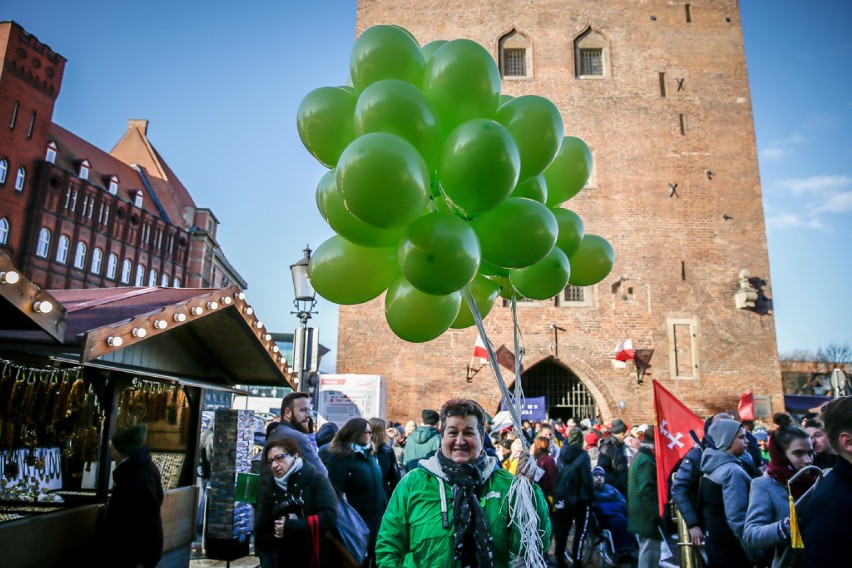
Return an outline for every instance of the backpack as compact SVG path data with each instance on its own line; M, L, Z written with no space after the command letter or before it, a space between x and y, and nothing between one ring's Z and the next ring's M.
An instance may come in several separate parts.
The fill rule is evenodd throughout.
M554 501L564 501L566 505L572 506L576 506L581 499L583 490L582 483L582 477L578 469L584 465L583 458L583 454L579 454L571 463L564 466L558 473L553 489L553 493Z

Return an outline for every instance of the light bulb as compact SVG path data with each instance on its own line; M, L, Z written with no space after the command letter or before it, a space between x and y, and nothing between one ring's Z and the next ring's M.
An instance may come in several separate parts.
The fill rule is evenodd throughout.
M139 328L137 327L132 329L132 335L135 337L142 338L146 337L147 333L147 331L143 328Z
M174 321L179 322L184 322L186 319L186 314L182 313L175 313L173 317Z
M111 336L107 338L107 344L110 346L115 347L119 347L123 344L123 340L119 337L115 336Z
M204 309L199 306L195 306L191 308L191 314L197 316L202 314Z
M263 327L263 323L262 322L258 320L254 324L256 328L260 329Z
M232 301L231 297L227 296L224 296L220 298L221 303L225 305L229 305L233 302Z
M166 321L161 319L156 319L153 324L154 328L161 330L166 328L168 324L167 323Z
M6 272L0 272L0 283L15 284L20 281L20 274L14 271L8 271Z
M34 303L33 308L36 311L41 313L46 314L52 311L53 307L52 303L48 301L38 301Z
M279 345L273 345L272 348L271 347L273 353L277 353L281 350L280 349L278 346Z
M217 302L213 301L209 301L206 305L209 310L215 310L219 307Z
M252 315L254 312L253 308L252 308L249 306L244 309L244 313L247 315Z
M271 334L267 333L263 335L263 339L266 341L270 341L272 338Z
M234 294L234 297L239 300L244 300L245 298L245 296L244 292L238 292Z

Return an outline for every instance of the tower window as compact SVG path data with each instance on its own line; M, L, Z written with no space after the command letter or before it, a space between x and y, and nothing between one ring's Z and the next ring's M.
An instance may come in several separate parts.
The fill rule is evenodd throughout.
M575 39L574 45L575 67L575 73L578 78L589 78L594 77L601 78L610 76L609 48L607 39L601 34L587 27L588 29Z
M50 163L54 165L57 154L57 145L52 140L48 145L46 151L45 160Z
M526 76L526 50L522 49L506 49L504 52L504 76Z
M40 228L36 251L36 256L43 258L47 258L49 250L51 235L49 230L45 228Z
M524 35L516 30L512 30L501 38L499 42L499 62L501 75L504 77L515 77L520 78L532 76L532 71L531 52L532 46L530 40Z
M19 191L23 191L26 179L26 169L22 166L17 169L15 184L15 190Z
M580 57L580 75L584 75L603 76L603 50L600 48L579 49Z

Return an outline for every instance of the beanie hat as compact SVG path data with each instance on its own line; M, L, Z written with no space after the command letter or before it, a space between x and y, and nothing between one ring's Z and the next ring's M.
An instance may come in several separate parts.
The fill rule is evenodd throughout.
M603 467L599 466L597 466L592 469L592 475L600 475L606 477L606 473Z
M115 450L123 456L128 456L139 450L143 445L145 441L147 433L147 426L143 423L139 423L129 428L117 431L112 437L111 442Z
M340 428L334 422L326 422L318 430L315 438L318 447L320 447L330 443Z
M567 438L569 445L577 445L582 444L583 440L582 430L578 427L574 427L569 430Z
M737 432L742 426L738 421L730 419L718 419L713 421L708 433L712 439L717 450L724 451L730 447L736 436Z
M592 427L591 420L587 418L585 418L580 421L580 425L583 430L590 430Z
M585 435L584 439L586 446L596 446L599 438L597 434L593 432L590 432Z
M436 411L428 409L424 409L421 414L422 419L422 423L426 425L436 425L439 421L439 415Z
M619 418L617 418L612 421L611 429L611 433L616 434L626 432L627 427L623 420Z

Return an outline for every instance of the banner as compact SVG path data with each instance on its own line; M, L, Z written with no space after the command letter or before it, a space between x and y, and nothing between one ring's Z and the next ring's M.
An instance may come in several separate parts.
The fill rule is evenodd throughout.
M755 420L754 403L754 398L752 389L743 393L738 404L738 418L740 421L747 420Z
M662 517L669 492L669 479L674 468L693 446L695 442L689 432L693 431L699 435L703 435L704 422L658 382L653 379L654 395L655 423L657 427L655 431L655 448L657 468L657 483L659 512Z
M545 420L547 407L546 402L546 397L542 396L540 397L526 398L521 409L521 420L541 421ZM501 403L500 410L508 410L508 408L503 400Z

